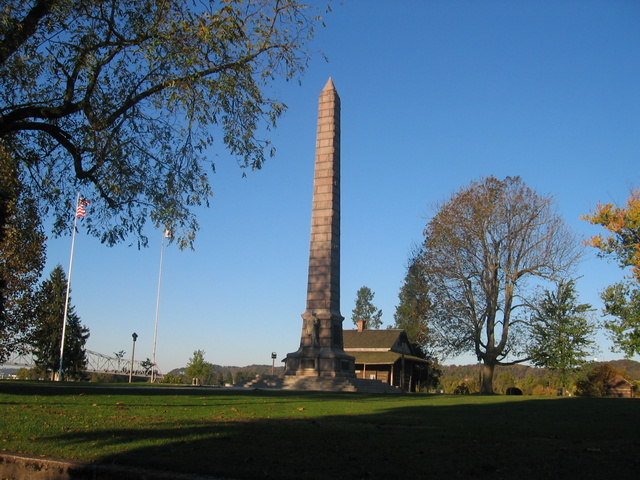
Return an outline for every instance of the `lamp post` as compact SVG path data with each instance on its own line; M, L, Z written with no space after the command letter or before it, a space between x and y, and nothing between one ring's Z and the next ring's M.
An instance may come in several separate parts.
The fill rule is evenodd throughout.
M272 377L274 374L275 362L276 356L277 358L277 354L276 352L272 352L271 356L272 360L272 366L271 373Z
M132 335L133 340L132 349L132 354L130 366L129 377L129 383L132 383L133 368L135 353L135 343L138 337L138 335L134 332Z

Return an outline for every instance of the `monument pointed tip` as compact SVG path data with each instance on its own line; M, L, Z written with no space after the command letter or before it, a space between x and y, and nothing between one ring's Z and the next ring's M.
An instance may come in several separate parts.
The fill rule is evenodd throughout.
M335 87L331 77L330 76L323 90L335 90Z

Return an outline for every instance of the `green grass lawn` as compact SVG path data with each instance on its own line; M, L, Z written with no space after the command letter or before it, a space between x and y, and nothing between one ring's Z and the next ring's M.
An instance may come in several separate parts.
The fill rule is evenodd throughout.
M3 450L238 479L272 478L283 479L560 478L636 478L640 467L640 400L532 397L421 395L379 395L270 391L244 391L216 389L96 387L81 385L59 387L52 384L31 384L1 381L0 386L0 439Z

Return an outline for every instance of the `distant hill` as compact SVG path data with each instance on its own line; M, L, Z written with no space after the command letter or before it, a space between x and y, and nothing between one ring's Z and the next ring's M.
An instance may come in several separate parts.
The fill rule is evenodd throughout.
M640 362L635 361L626 359L621 360L617 360L606 362L598 362L601 363L608 363L618 369L627 371L627 380L640 381Z

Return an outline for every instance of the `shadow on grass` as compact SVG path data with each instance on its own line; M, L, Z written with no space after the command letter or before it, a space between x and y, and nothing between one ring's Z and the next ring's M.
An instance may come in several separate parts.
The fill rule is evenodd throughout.
M94 431L61 435L59 441L116 446L135 442L139 446L102 457L99 462L141 466L164 470L239 478L319 479L394 478L602 478L630 476L638 473L640 444L636 431L640 421L639 403L633 401L635 409L621 408L612 401L580 401L531 401L514 404L404 407L373 415L335 416L299 419L213 421L207 420L143 429ZM140 447L140 438L145 438L149 444Z
M271 419L246 417L231 419L203 418L199 421L163 422L144 427L69 432L50 438L69 445L94 445L102 451L112 451L97 459L99 463L129 465L183 473L192 473L239 479L271 478L286 479L336 479L531 478L579 478L590 479L634 477L639 467L640 439L637 434L640 423L640 401L621 399L521 399L506 402L502 396L496 402L440 404L438 396L424 396L424 403L407 405L400 402L376 413ZM285 392L260 392L253 395L271 402L295 397L303 406L305 400L366 402L389 398L370 395ZM151 393L146 390L137 394L145 397ZM202 395L206 391L200 390L192 395ZM216 391L215 396L229 394Z

